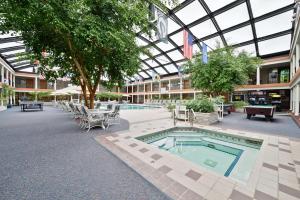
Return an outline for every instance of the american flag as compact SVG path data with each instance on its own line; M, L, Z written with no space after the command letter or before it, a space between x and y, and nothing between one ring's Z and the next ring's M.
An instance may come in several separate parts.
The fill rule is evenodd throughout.
M184 50L183 48L184 56L185 58L192 59L193 53L193 39L192 35L185 30L184 31L183 39L184 43Z

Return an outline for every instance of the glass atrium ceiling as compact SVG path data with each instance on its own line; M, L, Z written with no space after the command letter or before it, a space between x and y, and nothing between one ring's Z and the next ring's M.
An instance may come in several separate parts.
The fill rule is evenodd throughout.
M193 54L200 52L202 42L206 43L209 51L215 48L218 41L222 46L231 45L237 48L238 51L244 50L254 55L262 57L268 57L274 55L288 54L289 52L293 28L291 20L294 12L294 0L184 0L179 0L177 6L168 6L168 11L166 14L168 17L168 44L161 42L153 35L152 39L145 35L137 33L137 44L140 46L146 46L152 54L151 57L144 55L140 55L141 66L139 71L131 80L150 79L153 73L161 75L170 75L178 72L178 67L184 64L186 60L183 56L183 30L186 30L193 35ZM29 60L25 60L19 61L17 54L26 51L20 36L0 35L0 54L8 63L12 67L17 71L32 71L33 67Z

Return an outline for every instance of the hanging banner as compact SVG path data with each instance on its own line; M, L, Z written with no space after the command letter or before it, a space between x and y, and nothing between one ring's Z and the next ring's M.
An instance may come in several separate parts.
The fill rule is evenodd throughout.
M157 32L156 34L158 39L161 41L165 43L168 43L168 23L167 16L162 12L158 9L157 10Z
M202 43L202 59L203 63L207 64L208 62L207 46L205 43L204 43Z

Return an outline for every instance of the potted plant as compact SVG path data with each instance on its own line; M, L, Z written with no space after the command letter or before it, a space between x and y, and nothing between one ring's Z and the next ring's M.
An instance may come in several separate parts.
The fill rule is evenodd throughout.
M244 112L244 106L247 106L249 104L243 101L234 101L233 104L236 112L242 112L240 113Z
M208 125L218 122L218 114L215 110L214 108L214 104L212 100L206 96L201 96L203 97L200 97L195 100L190 101L186 104L186 108L189 109L193 109L193 110L195 114L195 121L193 122L201 124Z

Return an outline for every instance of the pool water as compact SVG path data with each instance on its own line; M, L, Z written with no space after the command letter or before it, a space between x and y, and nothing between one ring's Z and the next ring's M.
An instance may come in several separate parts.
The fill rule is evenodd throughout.
M262 141L253 141L239 137L229 136L225 134L213 132L201 129L184 130L183 132L179 128L157 133L157 135L153 134L148 135L136 138L148 143L156 147L169 152L192 162L196 164L225 176L230 177L245 182L250 177L251 171L255 163Z
M161 108L160 106L150 105L134 104L118 104L120 105L120 109L123 110L139 110L150 109L154 109ZM106 109L107 105L103 105L102 107L101 105L101 109Z

